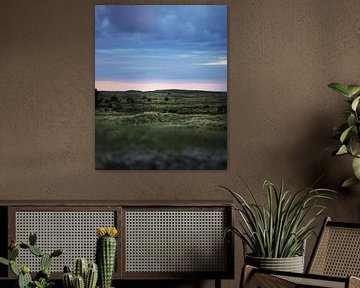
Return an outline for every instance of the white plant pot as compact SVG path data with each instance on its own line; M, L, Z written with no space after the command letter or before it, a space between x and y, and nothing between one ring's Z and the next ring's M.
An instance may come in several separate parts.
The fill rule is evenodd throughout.
M269 258L257 257L249 255L246 255L245 259L245 263L252 266L259 268L272 270L277 271L295 272L299 273L303 273L304 271L304 256L298 256L286 258Z

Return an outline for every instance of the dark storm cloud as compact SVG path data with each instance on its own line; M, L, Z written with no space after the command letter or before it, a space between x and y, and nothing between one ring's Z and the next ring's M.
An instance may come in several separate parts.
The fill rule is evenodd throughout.
M169 45L184 46L188 45L189 49L193 49L193 45L199 45L199 43L208 48L213 48L226 47L227 36L226 25L226 5L115 5L103 5L97 6L96 15L96 28L97 38L104 39L101 44L101 48L107 48L108 45L114 45L113 40L121 36L122 40L118 45L119 48L123 47L133 47L135 42L138 47L146 45L148 47L155 47L161 45L163 48Z

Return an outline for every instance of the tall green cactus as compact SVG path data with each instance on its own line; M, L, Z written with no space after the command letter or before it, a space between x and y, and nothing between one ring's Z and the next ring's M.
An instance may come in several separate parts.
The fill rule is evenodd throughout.
M99 237L97 240L96 255L96 259L99 270L99 280L100 288L111 288L112 276L114 269L116 254L116 240L117 232L116 228L112 227L108 227L106 228L98 228L97 233Z

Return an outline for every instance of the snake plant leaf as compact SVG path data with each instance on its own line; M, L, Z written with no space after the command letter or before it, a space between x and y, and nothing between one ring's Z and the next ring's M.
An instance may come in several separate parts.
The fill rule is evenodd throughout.
M360 180L360 158L354 157L353 159L352 166L354 173L355 177Z
M355 111L356 111L357 108L359 104L360 98L360 96L359 96L357 97L353 100L353 101L351 105L352 110Z
M347 149L346 145L342 145L338 150L335 155L340 156L338 155L343 155L348 153L348 149Z
M347 188L353 185L358 184L360 183L360 180L355 177L352 177L348 179L342 183L342 187L345 188Z
M348 84L347 89L351 96L353 96L359 93L360 91L360 85L356 85L352 84L354 85L349 85Z
M351 98L351 95L349 91L348 90L347 86L340 83L331 83L327 85L329 86L328 87L332 89L338 93L339 94L348 98Z
M348 127L341 135L340 138L341 143L345 143L344 142L346 139L350 131L352 130L353 126Z

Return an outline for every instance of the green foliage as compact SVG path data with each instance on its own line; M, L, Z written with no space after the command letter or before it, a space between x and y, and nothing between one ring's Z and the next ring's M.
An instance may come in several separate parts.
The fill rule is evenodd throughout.
M233 207L240 215L239 228L234 226L226 229L225 234L232 232L243 240L243 243L249 247L254 256L270 258L286 258L301 255L303 245L305 241L313 233L316 226L314 223L325 211L326 207L318 204L318 201L324 199L331 199L331 195L334 191L327 189L323 189L305 188L294 193L285 190L282 182L280 189L267 180L263 184L267 194L267 206L260 205L255 198L253 193L244 180L240 178L251 201L247 201L238 193L224 186L220 186L220 188L230 193L237 202Z
M199 169L214 170L225 169L227 164L227 118L226 114L227 106L227 93L189 90L160 90L147 92L135 91L127 91L121 92L102 91L98 92L96 111L96 169L145 169L162 170L167 169L176 170Z
M339 140L339 145L335 151L334 150L334 155L338 156L343 155L350 154L353 158L353 165L352 165L355 177L352 177L343 182L342 187L348 187L352 185L360 183L360 167L359 163L360 153L360 110L359 106L360 96L360 85L346 85L339 83L332 83L327 86L332 89L339 94L347 98L347 102L350 104L350 108L347 112L347 117L345 122L338 125L332 129L337 133L337 137Z
M33 284L32 288L50 288L54 286L54 282L50 282L47 280L43 278L39 279L41 280L35 281L34 280Z
M18 277L18 284L19 288L48 288L53 286L53 282L50 281L50 273L49 268L53 257L57 257L64 253L63 249L55 250L52 254L44 253L41 249L36 246L37 237L35 233L30 233L29 239L29 243L22 242L18 243L12 242L10 249L9 247L8 255L9 259L7 259L0 257L0 263L9 266L14 274ZM38 272L35 277L35 280L33 281L30 274L30 270L28 266L21 266L17 265L16 260L19 254L20 249L28 250L29 252L38 257L41 257L41 271Z

